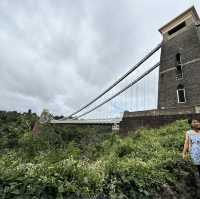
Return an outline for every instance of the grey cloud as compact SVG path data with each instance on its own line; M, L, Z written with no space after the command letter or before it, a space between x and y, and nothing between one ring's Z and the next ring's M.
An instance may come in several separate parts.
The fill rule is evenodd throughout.
M0 109L16 109L21 111L31 108L35 111L40 112L43 108L47 108L56 114L66 114L77 109L92 99L118 78L124 73L152 48L161 41L161 37L157 30L165 23L192 5L190 1L174 2L173 0L165 1L157 1L148 2L144 0L137 1L125 0L116 1L110 0L95 1L83 0L59 0L61 1L47 0L42 1L36 0L2 0L0 3L0 43ZM149 97L149 107L155 103L156 88L150 86L147 94ZM140 70L136 74L140 74L157 60L159 59L159 54ZM137 76L133 74L124 82L115 89L116 92ZM143 84L140 82L140 89L137 94L143 99ZM198 1L194 1L198 11L200 11ZM156 78L151 80L153 86L156 82ZM133 96L133 100L137 99Z

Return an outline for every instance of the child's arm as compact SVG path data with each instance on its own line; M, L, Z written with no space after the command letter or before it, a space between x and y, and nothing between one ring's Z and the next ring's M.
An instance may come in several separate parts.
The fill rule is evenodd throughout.
M183 151L183 159L186 160L188 159L188 155L189 145L189 137L187 131L185 134L185 139Z

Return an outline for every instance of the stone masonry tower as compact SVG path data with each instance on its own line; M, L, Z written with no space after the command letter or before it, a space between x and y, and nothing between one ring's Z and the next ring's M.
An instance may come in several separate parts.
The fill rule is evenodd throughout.
M163 37L163 42L162 42L160 63L159 76L158 103L158 110L173 109L184 109L184 107L192 107L200 105L200 24L199 17L194 7L191 7L180 15L171 21L161 28L159 30Z

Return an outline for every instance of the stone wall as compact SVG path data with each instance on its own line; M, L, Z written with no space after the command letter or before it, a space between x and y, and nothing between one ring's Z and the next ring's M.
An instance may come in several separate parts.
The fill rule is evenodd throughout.
M126 135L129 133L127 132L135 131L140 128L157 128L164 125L171 123L177 120L184 119L188 119L192 117L194 117L200 120L200 112L197 111L199 107L188 107L184 109L179 109L159 110L155 110L136 112L125 112L122 120L120 123L120 134Z

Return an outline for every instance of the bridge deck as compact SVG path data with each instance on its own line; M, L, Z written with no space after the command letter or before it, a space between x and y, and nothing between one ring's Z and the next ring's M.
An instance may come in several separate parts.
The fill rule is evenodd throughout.
M56 124L119 124L122 119L123 118L116 118L112 119L88 119L72 120L67 119L65 120L51 120L51 122L49 123Z

